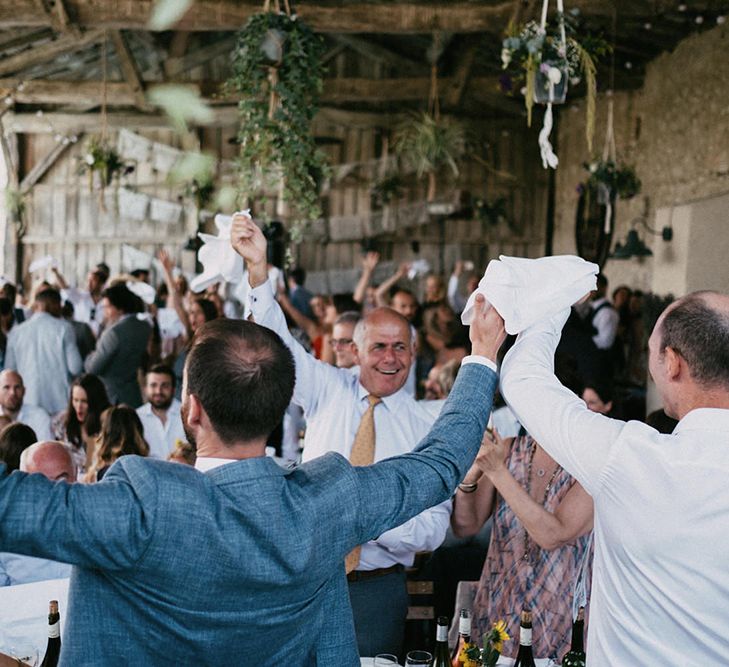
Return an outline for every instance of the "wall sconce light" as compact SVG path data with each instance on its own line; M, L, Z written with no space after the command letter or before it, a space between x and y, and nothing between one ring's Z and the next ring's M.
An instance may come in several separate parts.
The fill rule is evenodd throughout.
M613 251L609 257L613 259L629 259L633 257L643 257L652 256L653 252L645 244L638 234L636 226L640 225L649 233L657 236L661 236L664 241L671 242L673 235L673 230L671 226L664 226L661 231L654 230L648 226L644 217L635 218L631 223L631 229L629 230L624 244L617 242Z

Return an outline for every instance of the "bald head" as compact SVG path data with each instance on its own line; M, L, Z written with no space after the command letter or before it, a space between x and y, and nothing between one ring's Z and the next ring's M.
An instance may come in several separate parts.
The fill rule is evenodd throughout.
M44 441L33 444L22 452L20 460L20 470L29 473L40 473L52 481L64 480L70 482L76 482L76 467L68 449L63 443L52 441Z
M5 413L14 418L15 414L19 411L22 406L25 390L22 378L15 370L5 370L0 373L0 405Z

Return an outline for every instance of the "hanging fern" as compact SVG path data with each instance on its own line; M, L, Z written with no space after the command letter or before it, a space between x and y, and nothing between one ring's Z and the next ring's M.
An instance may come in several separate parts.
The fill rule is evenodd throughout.
M586 100L586 138L588 146L588 152L592 152L593 139L594 133L597 86L596 79L596 65L594 59L588 51L574 39L570 37L569 41L571 45L578 53L581 65L581 69L584 76L587 89Z
M323 83L322 53L324 48L322 39L294 15L266 12L251 17L239 34L232 64L233 73L227 84L228 89L240 94L239 111L240 118L239 189L240 198L254 203L283 182L283 198L289 204L291 212L291 237L294 242L299 241L306 222L320 218L319 185L327 169L325 157L315 144L311 131L311 122L316 112Z

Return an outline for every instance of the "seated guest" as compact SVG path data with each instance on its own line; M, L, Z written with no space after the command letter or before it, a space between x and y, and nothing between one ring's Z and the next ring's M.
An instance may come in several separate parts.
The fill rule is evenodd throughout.
M155 365L145 375L145 395L147 402L136 410L143 425L143 435L149 446L149 456L163 460L174 450L176 440L186 440L181 417L181 402L174 397L175 387L175 378L174 373L170 367L162 365Z
M72 483L76 481L76 467L66 446L59 442L46 441L36 443L23 450L20 459L20 470L27 473L40 473L53 482L61 480ZM67 564L45 559L11 553L0 552L0 586L8 586L69 577L71 573L71 566Z
M129 456L119 459L101 484L75 485L0 473L0 548L74 563L61 656L63 665L189 665L214 663L248 665L260 662L303 666L359 664L343 562L356 546L381 535L430 507L448 499L479 448L497 378L492 364L504 336L503 320L480 299L471 331L474 357L462 369L441 417L414 453L395 457L367 466L353 466L339 454L329 454L293 470L284 470L265 455L265 442L291 400L295 379L293 356L277 335L253 322L221 319L204 325L196 335L187 360L183 407L184 423L198 454L197 469Z
M17 423L13 423L3 428L0 432L0 460L5 464L8 471L18 470L20 466L20 458L23 451L38 441L35 433L32 428L25 424Z
M101 414L101 429L98 437L93 461L85 476L84 481L88 483L100 482L113 463L119 458L126 455L135 455L145 457L149 455L149 447L143 436L143 426L135 410L126 405L112 406Z
M135 408L143 404L136 373L142 364L150 337L151 328L148 322L138 319L135 315L142 310L141 300L128 289L125 283L117 283L103 290L101 301L105 315L105 327L97 342L96 350L87 357L84 363L85 370L100 377L106 387L109 398L112 403L125 403Z
M58 414L52 421L52 434L55 440L68 444L79 471L86 471L91 464L96 446L96 439L101 427L100 419L102 412L110 406L104 383L97 376L90 374L85 374L75 380L71 387L68 406L66 410Z
M0 373L0 413L8 417L15 422L26 424L31 427L40 440L48 440L51 436L51 419L47 412L41 408L24 402L25 390L23 379L18 373L12 370L5 370Z

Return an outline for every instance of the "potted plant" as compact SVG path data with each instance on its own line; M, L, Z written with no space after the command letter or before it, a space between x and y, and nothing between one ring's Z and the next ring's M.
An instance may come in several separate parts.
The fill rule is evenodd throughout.
M578 39L579 26L578 22L579 10L574 9L567 13L558 12L554 21L539 23L532 20L522 25L510 26L501 51L502 67L510 74L502 83L503 87L510 88L512 81L523 83L528 122L530 127L533 103L558 104L565 102L568 84L577 85L584 76L587 87L587 119L586 134L588 146L591 151L594 129L596 90L596 59L609 51L609 46L602 37L586 34Z
M92 137L87 144L80 166L80 173L89 173L89 187L93 189L94 175L97 175L101 190L110 185L116 175L126 175L134 171L134 166L124 162L120 154L104 139L100 137Z
M634 167L626 165L618 165L613 159L599 159L583 165L585 169L589 172L588 185L597 191L601 185L611 193L618 196L622 199L629 199L640 193L641 187L641 182L636 173Z
M319 186L327 172L325 156L316 146L310 129L323 83L323 41L291 11L287 1L282 12L278 2L267 3L264 12L252 16L239 33L232 63L233 72L227 83L227 89L240 94L239 106L240 126L238 137L240 146L238 187L243 198L253 202L272 192L279 192L291 211L290 237L293 242L301 241L303 229L307 222L320 218Z
M453 120L427 112L412 114L399 126L395 139L395 152L414 169L419 177L428 176L427 202L435 201L437 186L437 172L446 166L456 178L459 174L458 164L466 151L465 131L461 124Z

